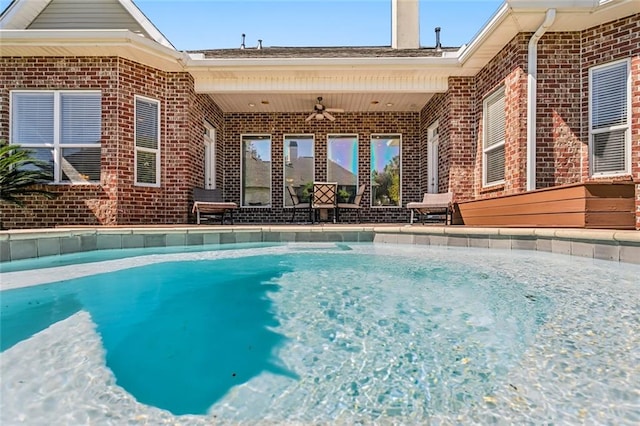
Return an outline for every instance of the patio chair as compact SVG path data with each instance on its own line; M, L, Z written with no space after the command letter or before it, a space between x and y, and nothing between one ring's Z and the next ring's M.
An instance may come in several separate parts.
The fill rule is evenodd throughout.
M333 223L336 223L337 211L337 182L314 182L313 187L312 200L311 204L312 214L312 222L315 223L316 215L322 210L327 210L325 211L333 210Z
M366 184L362 184L359 188L354 199L353 203L338 203L338 215L342 210L349 209L356 209L358 218L358 223L361 223L361 218L360 214L362 197L366 189Z
M291 218L290 223L293 223L295 217L296 211L302 210L306 210L310 215L311 211L310 202L301 202L295 190L291 184L287 185L288 192L292 202L292 214Z
M447 225L452 223L453 201L453 192L448 192L446 193L425 193L422 202L412 202L407 204L407 208L411 210L411 216L410 223L413 224L414 220L414 213L418 215L418 219L422 214L422 223L425 224L425 216L432 214L444 214L444 223Z
M220 216L221 225L225 223L225 214L229 212L230 222L233 225L233 212L237 207L236 203L227 201L223 201L221 191L218 189L211 189L197 188L197 187L193 189L193 198L194 202L192 210L192 213L196 214L197 224L201 224L201 221L204 216Z

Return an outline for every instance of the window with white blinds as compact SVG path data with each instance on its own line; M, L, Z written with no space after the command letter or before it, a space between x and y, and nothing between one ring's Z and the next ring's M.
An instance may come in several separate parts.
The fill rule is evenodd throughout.
M488 186L503 183L505 175L505 103L504 87L489 96L483 103L484 116L483 169L483 186Z
M160 118L160 103L154 100L137 96L135 98L135 181L137 185L146 186L160 186L160 130L159 126Z
M52 182L77 184L88 183L96 183L100 181L101 153L101 93L97 91L11 91L11 143L23 146L32 152L32 156L46 162Z
M591 68L589 72L590 98L590 166L592 175L608 175L625 174L630 172L630 122L629 118L631 85L629 68L630 64L629 59Z

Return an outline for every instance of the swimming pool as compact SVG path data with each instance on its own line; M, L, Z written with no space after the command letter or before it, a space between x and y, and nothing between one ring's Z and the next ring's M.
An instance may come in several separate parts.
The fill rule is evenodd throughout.
M536 252L365 244L303 244L242 247L213 251L149 254L137 252L135 257L2 273L2 291L1 424L23 419L28 423L59 421L63 423L184 422L191 424L224 423L344 423L505 422L532 422L636 424L640 419L638 387L640 358L640 266Z

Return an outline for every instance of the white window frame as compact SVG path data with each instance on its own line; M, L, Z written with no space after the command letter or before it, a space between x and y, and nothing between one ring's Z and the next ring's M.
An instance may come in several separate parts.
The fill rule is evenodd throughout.
M243 172L244 168L244 147L243 143L245 137L252 137L256 138L269 137L271 156L269 178L269 188L270 194L269 198L270 202L266 205L247 205L243 204L239 207L246 208L268 209L272 208L273 202L273 138L271 134L259 133L248 133L240 135L240 195L241 203L244 203L244 181L245 177Z
M487 165L488 167L487 154L500 148L502 148L505 152L505 163L504 172L506 175L506 111L504 111L505 125L505 134L503 139L499 142L489 147L486 146L489 139L489 121L493 118L488 115L489 106L501 98L505 98L506 103L506 99L505 88L502 86L486 97L483 103L483 156L482 181L483 187L490 187L505 184L505 176L501 179L489 182L487 180Z
M611 177L631 174L631 119L632 105L631 62L628 58L599 65L589 68L589 172L592 177ZM593 88L593 73L601 70L620 66L622 65L626 67L626 123L597 129L593 129L593 118L594 108L592 100ZM624 143L625 161L624 170L620 170L612 172L598 172L594 171L594 147L595 149L594 135L616 131L624 130L625 139Z
M216 130L214 126L205 120L204 125L204 134L203 138L205 147L204 184L205 189L216 189L216 158L217 154L216 145Z
M400 133L371 133L369 142L370 146L369 160L369 182L370 200L369 204L372 209L387 209L402 208L403 176L402 170L403 156L403 135ZM398 151L399 159L399 169L398 171L400 180L399 195L399 200L397 205L388 205L384 206L380 205L374 205L374 200L371 175L373 165L371 160L373 152L371 149L371 145L375 139L379 139L384 137L397 137L400 143ZM359 188L360 184L356 187Z
M326 135L326 165L325 165L327 180L334 182L333 178L329 176L329 167L330 162L329 153L329 145L331 140L337 138L355 138L356 144L356 151L357 159L356 163L357 169L355 172L356 178L354 193L355 195L360 185L359 175L360 171L360 138L358 133L331 133ZM342 184L338 181L338 187Z
M312 172L313 180L315 180L315 165L316 153L315 134L295 133L290 134L283 134L283 149L287 140L296 138L303 139L311 139L313 146L313 150L314 160L312 164ZM285 177L286 160L286 156L283 154L283 178L285 181L283 183L283 208L287 209L291 209L295 206L286 205L286 201L287 197L290 197L288 192L286 179Z
M134 95L134 185L144 187L161 187L161 134L160 130L161 126L161 104L159 100L139 95ZM155 149L137 146L137 119L138 111L137 104L138 100L144 101L157 105L157 127L156 131L157 139L157 147ZM138 165L137 160L139 152L145 152L155 154L156 158L156 183L138 182Z
M14 141L13 130L13 125L10 125L10 132L9 139L12 144L20 145L26 149L32 148L36 149L51 149L53 161L53 180L50 184L69 185L99 185L101 179L95 180L75 180L70 175L68 180L62 180L62 151L66 148L101 148L102 144L102 111L100 119L100 129L101 137L99 142L90 144L64 144L61 140L61 94L97 94L102 98L101 90L12 90L10 93L10 112L9 123L13 123L14 108L13 110L14 95L30 93L39 94L53 94L53 140L49 143L41 143L37 144Z

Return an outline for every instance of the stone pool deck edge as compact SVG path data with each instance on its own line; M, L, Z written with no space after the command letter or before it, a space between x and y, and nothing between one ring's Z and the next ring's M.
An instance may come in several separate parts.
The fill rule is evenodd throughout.
M337 225L326 224L322 225L236 225L216 226L202 225L118 227L77 227L0 231L0 262L96 250L111 249L264 242L371 242L389 244L405 244L526 250L533 250L621 262L640 264L640 231L542 228L482 228L447 226L401 225Z

